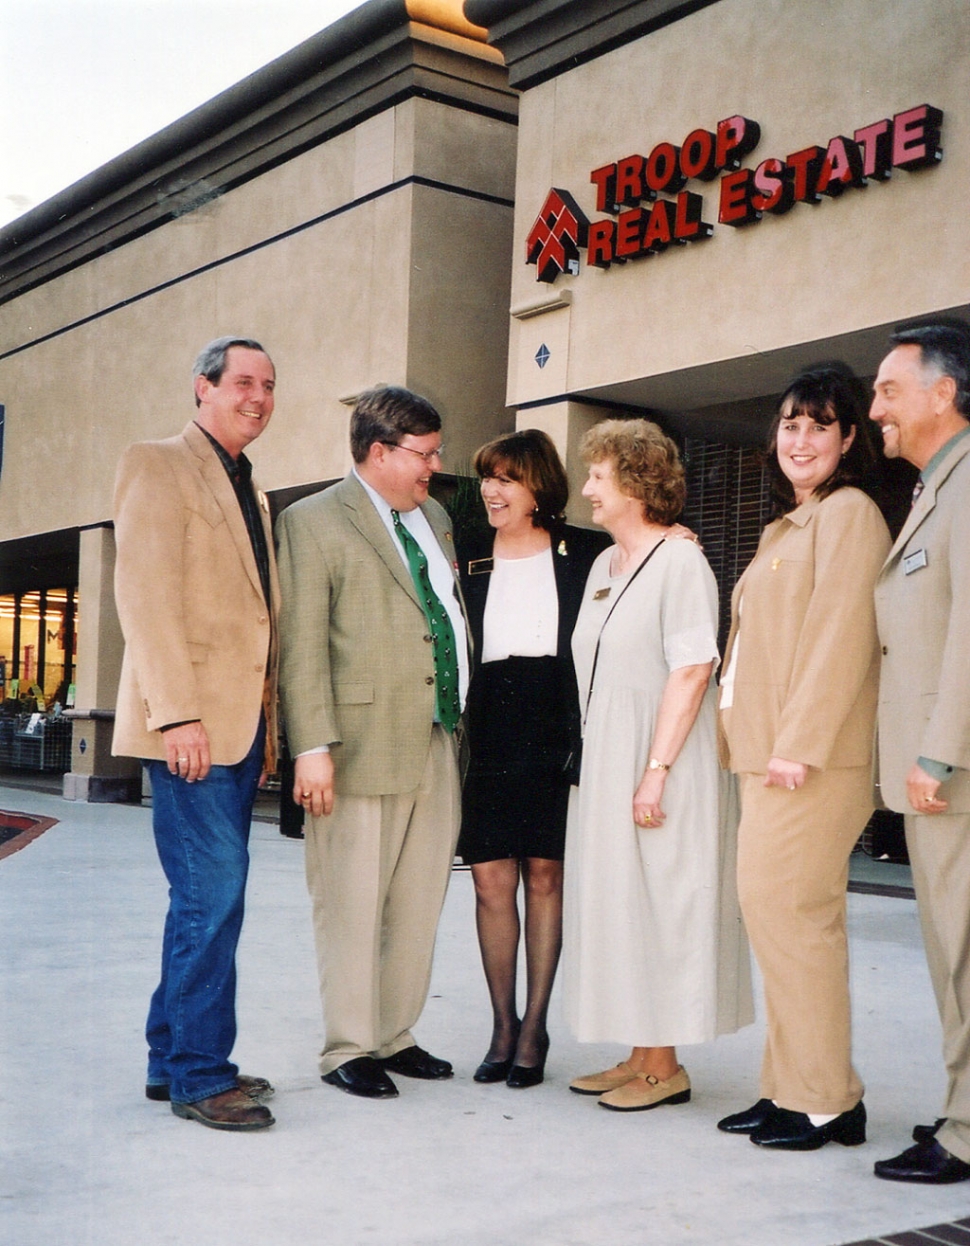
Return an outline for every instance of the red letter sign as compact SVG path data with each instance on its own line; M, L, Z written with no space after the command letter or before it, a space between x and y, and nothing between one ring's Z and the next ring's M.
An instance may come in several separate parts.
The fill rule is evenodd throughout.
M943 115L941 111L928 105L923 105L895 115L893 123L892 163L894 167L901 167L911 170L935 164L943 157L940 145L940 131Z

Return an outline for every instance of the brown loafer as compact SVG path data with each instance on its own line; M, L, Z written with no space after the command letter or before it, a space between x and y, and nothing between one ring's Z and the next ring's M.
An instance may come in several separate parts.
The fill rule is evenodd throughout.
M192 1103L171 1102L171 1110L178 1117L195 1120L211 1128L234 1131L248 1131L266 1128L274 1124L275 1120L268 1108L258 1103L242 1089L236 1088Z
M243 1074L238 1074L237 1079L238 1087L252 1098L258 1101L262 1101L271 1097L275 1094L275 1089L267 1079ZM145 1089L146 1098L152 1101L161 1102L170 1102L170 1088L168 1084L154 1083L147 1083Z

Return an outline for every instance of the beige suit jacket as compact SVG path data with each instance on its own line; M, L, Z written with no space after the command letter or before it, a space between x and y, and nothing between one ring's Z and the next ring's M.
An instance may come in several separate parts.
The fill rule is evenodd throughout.
M879 774L883 799L889 808L911 814L905 786L906 774L920 755L960 769L940 787L940 797L950 802L950 813L970 813L970 437L963 437L936 468L911 511L881 571L876 588L876 607L883 652L879 704Z
M232 483L206 435L191 421L178 437L133 445L125 453L118 468L115 496L116 573L115 596L125 642L113 743L114 754L164 760L166 748L159 727L199 718L208 734L213 765L239 763L253 744L265 699L271 763L276 741L277 620L279 597L268 502L258 493L270 558L271 602L267 608L250 539Z
M413 791L419 784L426 764L435 707L434 665L430 634L411 576L383 521L357 478L352 474L339 483L284 510L277 525L283 606L281 617L281 700L288 743L293 755L327 744L332 748L337 793L351 795L384 795ZM450 564L456 565L450 519L439 505L430 499L422 508Z
M857 488L841 488L821 502L813 498L765 528L755 558L735 586L732 598L732 620L725 658L725 670L740 642L730 719L730 740L721 760L737 772L764 773L773 755L820 769L869 765L872 758L878 675L878 649L872 587L891 543L888 531L877 506ZM743 597L743 615L739 629L739 604Z

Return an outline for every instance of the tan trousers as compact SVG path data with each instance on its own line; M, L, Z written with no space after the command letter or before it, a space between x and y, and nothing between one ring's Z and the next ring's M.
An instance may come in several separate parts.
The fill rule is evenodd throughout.
M454 738L437 725L433 730L426 769L419 789L403 795L342 796L337 792L333 812L328 818L310 818L306 830L306 874L312 902L321 996L324 1008L326 1038L320 1061L321 1074L327 1074L349 1060L365 1054L386 1057L415 1043L410 1031L423 1009L429 987L436 930L449 878L459 829L460 797Z
M905 817L905 829L929 970L943 1029L943 1054L949 1083L940 1115L948 1119L937 1135L940 1145L965 1162L970 1162L970 814L923 816L913 814Z
M738 890L745 924L764 979L767 1031L759 1094L790 1110L816 1114L840 1113L853 1107L862 1097L863 1086L851 1062L851 1030L846 927L846 897L849 855L872 811L870 767L809 771L805 785L796 791L764 786L763 774L740 775L742 812L738 844Z

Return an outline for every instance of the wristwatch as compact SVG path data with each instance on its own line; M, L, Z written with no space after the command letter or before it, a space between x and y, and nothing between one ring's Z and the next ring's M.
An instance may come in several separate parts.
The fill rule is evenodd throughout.
M671 768L670 764L664 763L660 761L655 757L651 757L646 768L650 771L655 771L660 770L665 771L669 771Z

